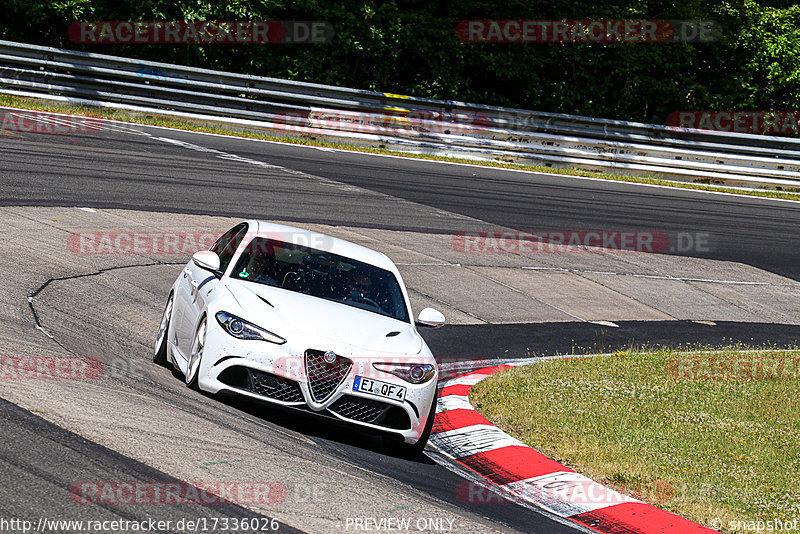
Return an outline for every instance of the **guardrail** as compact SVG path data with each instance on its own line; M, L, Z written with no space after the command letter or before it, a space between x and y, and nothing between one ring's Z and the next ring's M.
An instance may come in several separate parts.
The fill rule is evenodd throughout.
M706 181L754 187L800 188L800 139L699 130L677 131L670 127L437 100L240 74L10 42L0 40L0 93L51 98L222 122L250 129L276 130L290 136L309 136L342 142L383 147L409 152L615 172L626 174L652 174L689 181Z

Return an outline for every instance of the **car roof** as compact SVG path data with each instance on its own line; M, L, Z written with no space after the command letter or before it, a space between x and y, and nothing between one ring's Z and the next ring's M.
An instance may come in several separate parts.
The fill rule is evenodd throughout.
M357 260L396 273L397 269L393 262L384 254L369 248L338 238L306 229L259 220L248 220L249 227L248 233L256 232L255 237L265 237L321 250Z

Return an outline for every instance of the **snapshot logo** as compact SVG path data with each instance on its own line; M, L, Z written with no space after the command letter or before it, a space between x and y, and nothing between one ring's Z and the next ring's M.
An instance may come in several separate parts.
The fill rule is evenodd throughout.
M339 130L378 134L395 132L400 130L442 134L466 134L485 129L492 124L492 120L485 112L460 112L441 110L410 109L389 111L382 113L340 111L334 110L313 110L309 112L289 112L279 114L276 119L277 128L288 132L307 133L315 133L319 130Z
M788 519L750 520L744 520L738 519L728 520L726 524L720 517L710 519L709 526L717 531L727 527L727 531L734 532L740 531L745 532L756 532L760 533L765 532L796 531L800 530L800 519L796 518Z
M3 111L2 116L2 130L7 132L52 134L59 135L74 135L92 133L103 128L103 119L70 115L59 114L37 111Z
M287 490L283 484L276 482L237 482L233 481L199 482L134 482L90 481L75 483L69 488L69 497L72 502L80 504L118 504L175 505L198 504L208 505L230 503L245 505L270 505L282 503L286 499Z
M800 358L761 357L757 356L748 357L738 356L701 356L699 357L681 357L670 360L667 365L667 372L672 378L694 380L781 380L794 379L800 377Z
M459 40L470 43L656 43L679 42L709 42L718 39L720 32L719 26L713 21L665 20L461 20L456 27L456 34Z
M92 358L65 357L9 356L0 356L0 380L88 380L95 379L102 375L104 367L102 361Z
M67 33L70 40L80 44L271 44L313 44L329 42L334 34L333 26L325 21L76 21L69 26Z
M674 111L667 118L667 127L677 131L702 130L769 135L798 135L800 131L800 111Z

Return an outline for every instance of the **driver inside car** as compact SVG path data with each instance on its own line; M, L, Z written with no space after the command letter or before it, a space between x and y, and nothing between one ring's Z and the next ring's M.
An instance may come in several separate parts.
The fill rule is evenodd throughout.
M368 275L360 271L354 271L351 276L347 280L347 285L348 291L345 299L350 298L356 300L368 298L369 290L372 285L372 281Z

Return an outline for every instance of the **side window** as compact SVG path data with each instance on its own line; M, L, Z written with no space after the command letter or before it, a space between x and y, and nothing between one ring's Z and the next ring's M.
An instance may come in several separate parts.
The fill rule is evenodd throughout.
M229 264L239 245L247 232L247 224L243 223L236 226L221 236L210 250L214 252L220 257L220 270L224 272Z

